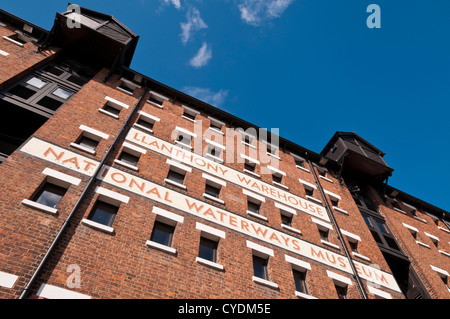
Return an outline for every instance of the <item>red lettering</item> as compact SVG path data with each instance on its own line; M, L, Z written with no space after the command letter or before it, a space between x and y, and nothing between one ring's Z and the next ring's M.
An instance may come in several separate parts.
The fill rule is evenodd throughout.
M266 236L267 230L268 229L264 229L264 230L263 232L259 226L256 229L255 226L253 223L251 225L257 236L259 234L263 236L264 237Z
M204 205L197 206L197 203L193 202L192 205L189 201L188 198L185 198L185 200L190 210L195 209L198 214L199 212L199 211L203 209Z
M78 169L80 169L79 165L78 160L76 157L72 157L72 158L67 159L62 162L62 164L67 163L65 162L69 162L73 164Z
M64 154L64 152L61 152L59 155L55 153L55 152L50 146L44 153L44 155L46 158L49 153L53 154L53 156L57 159L55 160L60 160Z

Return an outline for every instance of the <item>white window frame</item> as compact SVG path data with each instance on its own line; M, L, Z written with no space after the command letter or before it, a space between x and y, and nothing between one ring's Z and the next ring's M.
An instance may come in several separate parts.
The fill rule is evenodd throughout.
M188 172L192 173L192 168L191 168L180 163L170 159L166 159L166 163L170 165L169 170L172 170L180 174L183 174L186 178L186 173ZM183 189L186 190L186 186L170 179L166 178L165 177L165 182L172 185Z
M116 87L116 89L129 95L133 95L135 90L138 88L141 88L141 86L127 79L123 78L121 78L120 81L121 81L120 85ZM131 90L133 91L129 91L120 87L121 84L125 84L125 86Z
M206 182L205 181L206 184L220 189L220 192L222 187L226 187L226 182L205 173L202 173L202 178L204 178ZM217 202L221 204L224 204L224 201L220 199L210 195L209 195L205 193L204 192L202 196L206 198Z
M219 133L219 134L224 135L220 128L220 130L216 128L211 126L211 123L217 125L215 126L220 126L222 127L226 125L224 122L220 121L219 120L214 118L210 116L207 117L210 121L211 122L209 127L208 128L214 132Z
M172 226L176 228L177 224L184 222L184 217L161 208L154 206L151 212L156 214L155 222L156 221ZM146 245L152 248L155 248L162 251L175 255L177 251L174 247L165 245L152 241L150 239L146 241Z
M274 251L271 249L253 242L248 240L246 242L246 246L251 249L252 253L252 256L257 256L261 258L267 259L269 263L269 261L270 257L274 257ZM278 288L278 284L272 281L264 279L255 276L251 276L253 281L266 286L276 289Z

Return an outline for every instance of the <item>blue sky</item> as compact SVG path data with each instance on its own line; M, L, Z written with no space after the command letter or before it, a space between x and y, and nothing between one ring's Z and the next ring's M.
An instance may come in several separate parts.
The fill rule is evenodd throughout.
M281 136L319 153L336 131L354 131L386 153L385 160L395 170L388 184L449 211L450 171L447 166L450 156L449 140L450 74L449 1L403 0L390 1L378 0L176 0L80 1L75 4L113 15L140 36L139 43L131 67L141 73L212 104L261 127L279 129ZM63 12L67 6L67 1L7 1L1 8L42 27L50 30L56 12ZM366 19L371 14L365 11L371 3L379 5L381 14L381 28L367 28Z

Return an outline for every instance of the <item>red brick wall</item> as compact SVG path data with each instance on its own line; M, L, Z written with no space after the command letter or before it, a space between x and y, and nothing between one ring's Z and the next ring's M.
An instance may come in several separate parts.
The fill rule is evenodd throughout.
M152 211L154 205L152 201L105 184L103 187L130 197L130 202L121 204L113 225L115 234L106 234L80 223L82 219L87 217L98 195L93 191L101 182L96 182L78 209L66 232L33 288L31 296L35 295L42 282L67 289L68 265L77 264L81 270L81 287L72 290L98 298L295 298L291 266L285 260L285 254L304 260L302 257L169 207L163 207L174 213L184 216L184 222L177 225L172 246L178 250L175 256L145 246L150 237L156 216ZM9 298L17 297L28 280L88 181L87 177L17 151L0 166L0 187L8 191L0 194L1 215L0 220L0 241L4 243L0 249L0 270L19 276L19 280L12 289L0 288L0 297ZM102 159L144 90L139 88L132 97L118 90L119 77L115 76L105 85L102 81L108 70L103 70L85 86L41 128L35 133L36 137L97 161ZM201 171L194 168L185 176L186 191L164 183L169 167L165 156L149 151L138 161L139 173L112 163L119 153L120 146L115 148L107 163L122 170L253 220L283 232L279 210L268 197L262 205L260 213L268 218L267 223L246 215L247 203L241 187L230 183L222 190L221 197L226 203L221 205L203 198L204 184ZM360 252L385 271L389 269L346 188L339 185L337 180L329 176L334 182L320 181L324 188L341 196L340 206L349 214L334 212L338 226L361 237ZM30 197L43 180L42 171L46 166L82 179L80 186L72 186L59 205L59 215L52 216L21 205L22 199ZM144 102L139 108L161 119L154 127L155 136L170 142L173 129L178 126L194 131L194 123L180 117L184 109L178 103L165 102L163 110ZM218 262L224 266L225 271L218 271L194 262L198 252L200 233L195 227L197 221L225 231L227 237L219 242ZM306 260L313 267L306 278L309 294L321 298L336 298L333 280L327 276L326 269L350 278L351 276L316 261ZM252 281L252 251L246 245L247 239L274 250L274 256L269 259L269 279L279 285L278 289L268 288ZM287 152L280 151L279 169L286 172L283 182L293 194L304 197L305 192L298 178L315 184L314 175L296 167L293 157ZM110 135L109 139L100 141L95 155L86 154L69 146L80 134L79 125L85 125ZM321 244L316 224L311 221L311 216L298 211L292 226L301 230L301 239L343 255L343 249L334 249ZM106 95L129 105L129 109L122 109L118 120L97 111L105 102ZM348 293L349 298L360 298L355 280ZM210 125L206 115L202 113L195 120L202 120L204 130ZM330 242L341 247L334 229L330 234ZM242 171L244 163L226 163L229 167ZM271 174L261 174L261 180L272 184ZM403 296L386 289L395 299ZM320 193L316 191L315 197L320 199ZM203 149L207 146L203 140Z

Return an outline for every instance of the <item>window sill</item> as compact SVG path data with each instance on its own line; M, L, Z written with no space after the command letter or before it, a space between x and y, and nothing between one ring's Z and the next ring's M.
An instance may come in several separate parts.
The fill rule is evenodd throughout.
M202 196L208 199L216 202L222 204L224 204L224 201L220 199L205 193Z
M217 129L210 127L209 128L209 129L216 133L218 133L222 135L223 135L225 134L221 131Z
M24 47L24 44L21 43L10 38L6 36L3 36L3 40L4 39L8 41L21 47Z
M137 123L134 123L133 126L140 129L152 134L154 133L152 129L147 128Z
M398 208L394 207L393 208L394 210L401 213L406 215L406 212Z
M442 227L438 226L438 230L439 229L445 232L450 233L450 230L446 229Z
M333 183L333 180L330 179L326 177L319 175L319 178L321 178L329 182Z
M85 225L98 230L111 234L114 233L114 228L102 224L88 219L83 219L82 222Z
M183 115L182 114L182 118L192 122L195 123L197 123L196 120L189 118Z
M306 198L319 204L322 204L322 201L313 197L309 195L306 195Z
M154 102L153 102L149 100L147 100L148 103L153 105L161 109L163 108L163 106Z
M0 55L5 56L5 57L9 55L9 53L5 51L1 50L0 51Z
M245 142L243 141L241 141L241 143L250 147L254 149L257 149L256 146L253 145Z
M133 95L133 92L129 91L119 87L115 88L118 89L120 91L129 95Z
M176 254L176 250L175 248L160 244L156 242L149 240L147 240L146 245L152 248L154 248L171 254L174 255Z
M348 215L348 212L338 207L334 206L333 207L334 210L344 214Z
M311 295L307 294L297 291L295 291L295 296L302 299L318 299L318 298Z
M325 240L321 240L321 243L325 245L336 249L340 249L340 247L339 246L334 244L330 242Z
M267 155L272 157L278 160L282 160L281 159L280 157L269 152L266 152Z
M268 219L268 218L264 216L257 213L252 212L247 210L246 214L262 220L267 221Z
M184 149L190 150L190 151L192 150L192 146L185 144L176 140L175 139L175 144L176 144L180 147Z
M165 181L167 183L180 188L186 190L186 186L177 182L171 180L166 178Z
M288 230L292 232L294 232L301 235L302 234L301 231L297 229L287 225L283 224L281 224L281 228Z
M448 257L450 257L450 253L444 252L446 251L438 250L439 252L440 253Z
M354 257L358 257L359 258L367 261L370 262L370 258L355 252L352 252L352 254Z
M101 108L99 108L98 111L102 113L115 119L119 119L119 116L110 112L107 111Z
M220 158L212 155L208 153L205 156L210 159L216 162L222 163L224 162L223 159Z
M118 159L115 159L114 162L115 163L117 164L133 170L138 171L139 171L139 168L138 167L124 162Z
M289 190L289 187L282 184L274 181L273 184L276 186L283 188L287 190Z
M424 223L427 223L427 221L423 219L416 216L413 216L413 218L420 221Z
M310 170L307 169L298 165L296 165L296 167L306 172L310 173Z
M23 205L40 210L40 211L54 215L56 215L58 212L59 211L55 208L50 207L33 201L27 199L23 199L22 202Z
M278 289L278 284L277 284L274 282L260 278L261 277L252 276L252 281L260 284L274 289Z
M213 268L217 270L223 271L224 269L223 265L219 264L215 262L209 261L211 260L204 259L200 257L196 257L196 262L203 265Z
M242 171L258 178L260 178L260 175L257 174L253 172L246 169L245 169Z
M430 246L426 244L416 240L416 242L417 244L427 248L430 249Z
M86 152L90 154L95 155L95 150L90 149L80 145L72 142L71 144L70 142L70 146L80 150Z

